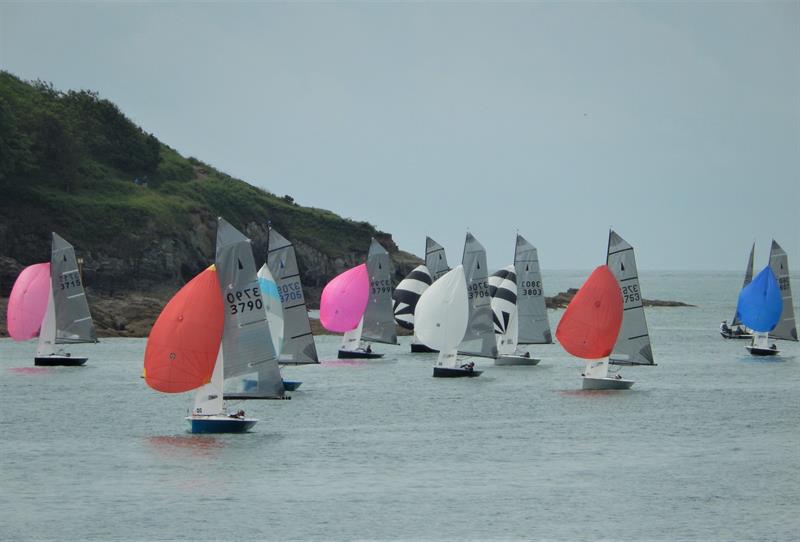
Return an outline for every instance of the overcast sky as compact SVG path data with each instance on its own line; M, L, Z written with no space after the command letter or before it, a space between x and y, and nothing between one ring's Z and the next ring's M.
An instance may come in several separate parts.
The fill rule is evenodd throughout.
M609 225L635 246L640 269L743 269L752 241L757 241L757 267L765 266L771 237L783 244L796 271L800 265L800 1L736 3L324 3L0 3L0 66L21 78L50 80L58 89L93 89L117 104L131 119L186 156L194 156L232 175L306 205L326 208L390 232L401 249L421 255L428 234L447 247L451 261L459 261L467 228L487 247L492 267L511 263L516 229L538 247L542 266L551 269L587 269L604 262Z

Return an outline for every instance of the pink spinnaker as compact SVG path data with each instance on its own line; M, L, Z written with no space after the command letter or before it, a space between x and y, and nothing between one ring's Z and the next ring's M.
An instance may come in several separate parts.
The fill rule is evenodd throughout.
M325 328L330 331L343 333L355 329L358 325L366 309L369 297L369 277L365 263L337 275L327 284L323 290L320 303L320 321Z
M15 282L10 295L7 310L7 324L9 335L16 341L23 341L36 337L39 332L46 310L51 288L50 271L50 262L36 264L26 267L20 274Z

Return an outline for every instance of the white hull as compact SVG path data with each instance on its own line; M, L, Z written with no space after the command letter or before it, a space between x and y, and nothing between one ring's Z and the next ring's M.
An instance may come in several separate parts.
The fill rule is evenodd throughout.
M582 390L619 390L630 389L634 383L634 381L610 377L602 378L583 377Z
M537 358L525 356L509 355L499 355L495 360L495 366L536 366L541 360Z

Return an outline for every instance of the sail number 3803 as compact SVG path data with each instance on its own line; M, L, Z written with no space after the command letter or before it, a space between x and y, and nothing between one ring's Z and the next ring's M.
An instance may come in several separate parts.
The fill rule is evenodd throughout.
M234 315L255 310L263 310L264 306L261 297L260 289L257 286L252 288L246 288L234 292L230 292L226 295L226 299L229 305L229 310L230 314Z

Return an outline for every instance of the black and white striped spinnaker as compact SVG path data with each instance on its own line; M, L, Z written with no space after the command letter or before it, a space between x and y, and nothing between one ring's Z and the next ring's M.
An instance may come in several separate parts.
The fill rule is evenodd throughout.
M511 265L492 274L489 278L489 290L491 297L491 304L493 315L494 331L497 342L499 355L513 355L517 349L518 331L517 289L515 267Z
M423 292L432 284L432 279L428 268L424 265L419 265L410 272L398 285L395 289L393 295L393 311L395 321L402 327L409 330L414 330L414 312L418 301Z

